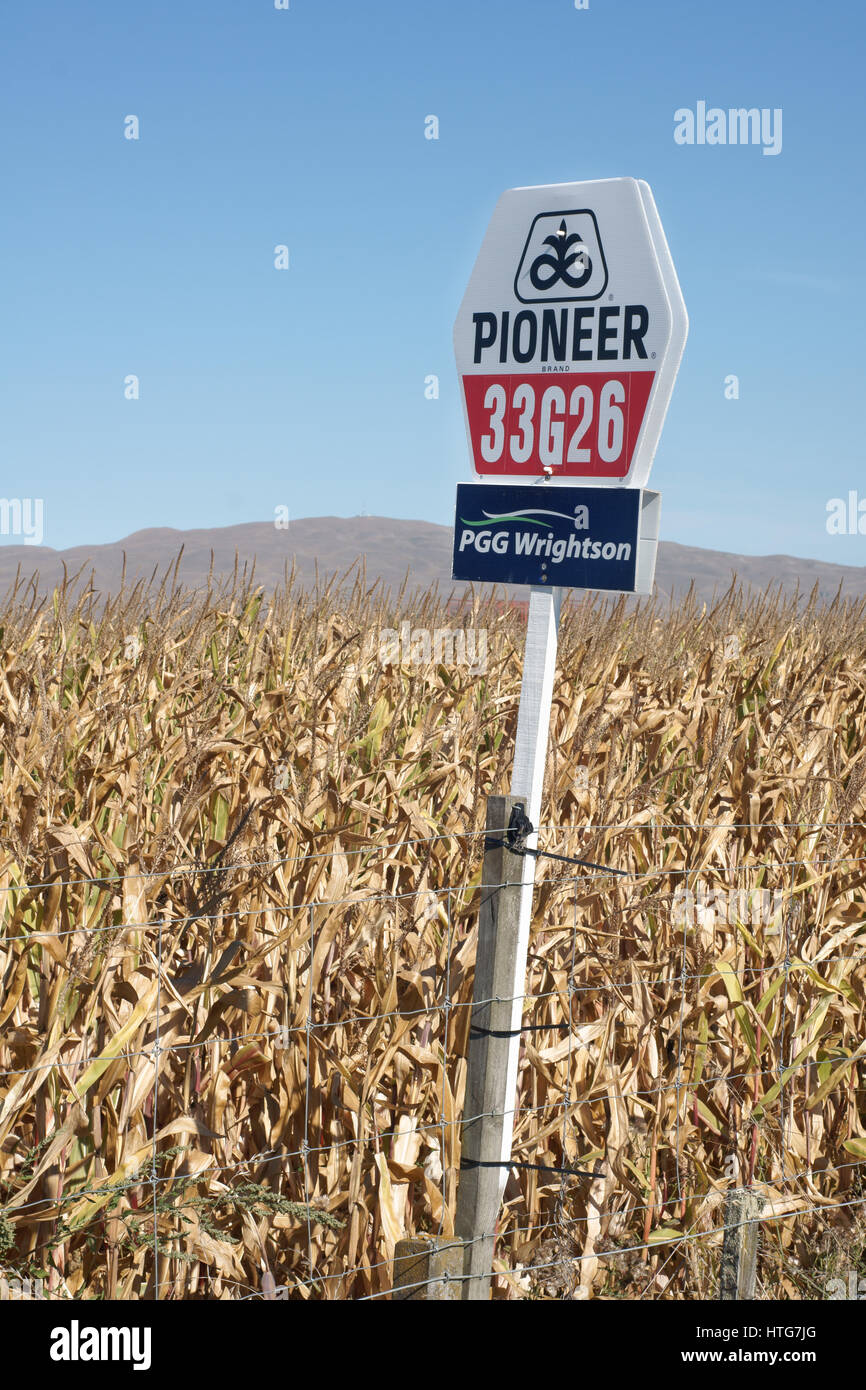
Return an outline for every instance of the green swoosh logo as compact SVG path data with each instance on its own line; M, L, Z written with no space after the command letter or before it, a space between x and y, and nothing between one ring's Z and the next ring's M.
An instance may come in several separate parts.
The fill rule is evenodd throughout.
M498 522L509 521L522 521L527 523L545 527L552 529L551 524L534 518L518 514L504 514L478 521L472 521L460 517L462 524L474 527L489 526Z

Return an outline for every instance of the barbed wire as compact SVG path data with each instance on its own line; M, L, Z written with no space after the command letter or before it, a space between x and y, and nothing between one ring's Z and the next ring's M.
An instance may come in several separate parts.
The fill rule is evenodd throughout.
M359 907L382 902L400 903L410 899L436 897L457 893L475 893L481 890L482 884L470 882L440 888L426 887L400 893L375 893L365 896L357 892L338 899L315 899L296 904L288 903L271 904L260 908L244 908L233 911L193 912L172 916L169 921L173 927L182 929L195 922L235 921L269 914L304 912L311 908ZM588 872L576 875L553 876L536 883L537 889L547 884L557 889L589 880L614 878L614 882L641 883L662 878L687 877L696 872L693 866L662 868L633 873L613 869L609 872ZM702 872L706 878L727 879L748 871L802 867L813 869L835 864L865 864L866 857L840 856L832 859L764 860L729 866L708 866ZM31 936L56 939L83 934L91 936L155 928L159 930L165 919L161 916L144 921L116 923L94 928L83 925L57 932L45 932L37 927L17 936L0 934L0 941L29 940ZM485 891L518 886L521 880L505 880L500 883L484 884ZM67 886L75 881L60 880L42 887ZM763 886L757 889L737 891L765 892L769 890ZM639 900L629 906L639 908L642 904ZM702 910L700 904L696 902L696 910Z
M591 1255L570 1255L563 1260L525 1266L527 1272L556 1267L564 1263L577 1263L590 1258L615 1259L632 1252L657 1252L661 1243L657 1241L642 1242L629 1246L615 1246L608 1249L594 1249ZM788 1219L792 1217L821 1216L824 1211L866 1204L866 1197L837 1202L827 1200L802 1210L777 1213L761 1211L750 1220L760 1224ZM287 1158L291 1155L261 1153L233 1164L220 1165L217 1169L209 1168L192 1176L178 1175L154 1181L192 1184L215 1171L228 1171L273 1157ZM295 1281L294 1286L313 1286L324 1281L343 1279L378 1268L390 1268L390 1260L376 1264L361 1265L333 1274L318 1274L306 1280ZM532 1222L526 1227L510 1227L467 1239L463 1244L468 1246L494 1236L514 1236L554 1227L557 1221ZM696 1237L717 1237L727 1230L746 1225L748 1220L714 1226L703 1232L696 1233ZM109 1190L115 1193L151 1183L155 1179L129 1178L125 1183L110 1185ZM630 1207L609 1215L630 1215L656 1207L656 1202L641 1206ZM767 1187L779 1186L780 1181L794 1182L812 1178L814 1174L804 1172L787 1179L759 1185ZM691 1238L690 1233L685 1231L664 1241L664 1245L676 1246ZM827 1171L839 1172L845 1169L866 1166L866 1159L847 1164L830 1166ZM705 1203L713 1197L713 1191L690 1191L686 1200L700 1198ZM79 1231L105 1220L106 1212L98 1212L91 1220L75 1227ZM569 1218L566 1224L573 1225L587 1222L589 1217ZM87 1194L78 1191L56 1201L77 1199ZM418 1286L442 1282L441 1277L420 1281ZM106 1189L105 1185L92 1190L92 1195L105 1196ZM717 1201L721 1201L725 1192L716 1190ZM773 1199L765 1194L765 1205ZM45 1199L32 1205L46 1205ZM409 1286L402 1285L401 1293ZM303 1154L300 1149L294 1157ZM136 1217L134 1211L127 1216ZM664 1209L659 1214L664 1219Z
M225 1035L210 1035L185 1042L170 1042L160 1047L160 1053L177 1052L248 1042L254 1039L267 1038L281 1045L277 1050L285 1050L282 1040L290 1033L321 1032L390 1020L418 1019L494 1003L522 1002L526 1004L562 998L558 989L536 993L525 992L514 996L498 995L474 1000L453 1000L447 995L418 1010L391 1010L375 1014L365 1014L293 1024L275 1024L269 1028ZM99 1052L72 1058L60 1058L19 1068L0 1069L0 1076L20 1076L43 1070L82 1068L97 1062L108 1062L155 1055L153 1046L111 1053ZM735 968L725 961L727 975L740 978L750 974L766 975L776 970L785 973L798 968L811 968L811 962L795 957L774 962L771 966ZM640 981L647 988L712 979L721 973L717 968ZM570 993L613 994L634 984L632 977L625 976L609 983L597 982L582 986L569 986ZM566 1024L550 1020L542 1023L524 1025L516 1031L521 1034L536 1031L568 1031L569 1041L575 1034ZM850 955L822 958L821 965L849 962L854 958ZM716 1079L739 1079L773 1074L769 1072L754 1072ZM212 988L232 984L230 976L214 981ZM814 1059L808 1059L799 1065L815 1065ZM147 1027L147 1019L142 1018L139 1027ZM241 1011L243 1006L239 1003L231 1006ZM681 1041L676 1056L682 1056ZM852 1064L858 1060L856 1055L851 1058ZM149 1018L158 1019L155 1011Z
M312 852L301 856L281 856L263 860L250 861L246 860L214 865L198 864L161 869L153 868L129 874L117 875L108 873L75 879L54 879L14 885L0 886L0 893L27 891L58 886L107 885L145 879L169 879L176 876L191 875L223 874L236 869L276 868L288 864L301 864L317 859L381 852L403 850L408 847L449 839L472 839L489 834L486 829L474 830L461 829L382 845L372 842L368 845ZM58 854L71 847L93 849L93 841L65 839L47 853ZM324 832L336 839L349 828L344 827L339 830ZM100 844L99 849L106 853L104 846ZM505 833L507 826L497 833Z
M478 839L492 834L506 835L508 826L492 831L488 829L443 831L428 836L411 838L383 845L375 842L361 846L342 846L337 850L314 851L304 855L284 855L261 860L236 860L228 863L184 865L144 870L126 874L101 873L72 879L54 878L0 886L0 893L17 893L49 888L96 885L108 886L141 880L169 880L177 876L223 874L237 870L269 869L321 859L395 851L445 840ZM540 825L536 832L586 835L591 832L617 830L654 833L661 829L684 830L732 830L770 828L797 828L809 833L842 828L866 828L866 822L852 821L806 824L774 821L681 823L650 820L636 824L630 822L590 823L578 826ZM94 849L94 841L65 839L46 854L59 854L69 848ZM348 826L325 833L335 838L348 831ZM105 853L105 847L97 841L98 849ZM813 861L786 861L807 864ZM656 874L673 870L655 870Z
M732 1222L726 1220L701 1232L693 1232L693 1226L688 1232L672 1233L671 1238L663 1241L646 1241L624 1246L613 1245L608 1248L594 1248L591 1253L569 1255L554 1261L526 1265L522 1267L527 1275L540 1269L560 1267L564 1264L578 1264L591 1259L615 1260L631 1253L658 1253L660 1247L670 1245L674 1249L687 1240L697 1238L720 1238L726 1231L754 1223L760 1224L809 1217L822 1217L824 1212L866 1204L866 1196L840 1201L827 1201L798 1211L771 1212L764 1209L773 1198L766 1198L763 1206L751 1219ZM312 1278L296 1280L291 1287L313 1287L318 1284L346 1279L378 1269L391 1270L393 1261L385 1260L356 1266L334 1273L318 1273ZM513 1238L555 1228L556 1220L531 1222L527 1226L506 1227L465 1239L460 1244L466 1248L491 1238ZM716 1206L723 1200L724 1193L694 1192L689 1197L702 1198L705 1204L714 1194L717 1198ZM101 1213L75 1229L83 1230L104 1220L106 1214ZM441 1275L418 1281L417 1288L443 1282ZM589 1217L568 1218L567 1224L574 1225L587 1222ZM652 1204L627 1209L629 1215L650 1209ZM452 1237L446 1237L444 1248L459 1243ZM404 1292L409 1285L400 1285L400 1291ZM382 1295L394 1292L389 1288ZM624 1214L616 1211L611 1216Z
M441 1023L441 1042L436 1042L441 1054L442 1079L438 1098L439 1114L421 1124L419 1115L411 1115L409 1134L422 1138L425 1134L438 1135L440 1184L437 1240L443 1240L448 1206L447 1184L459 1171L459 1162L448 1160L448 1140L463 1126L492 1116L511 1116L515 1122L529 1116L562 1113L561 1125L557 1120L562 1161L540 1162L523 1161L521 1155L532 1154L552 1131L546 1123L536 1133L516 1134L511 1154L501 1165L512 1172L532 1171L551 1175L539 1188L558 1188L553 1220L534 1220L528 1227L512 1227L506 1214L500 1235L512 1239L524 1232L573 1229L589 1223L590 1215L572 1216L565 1211L566 1179L571 1175L610 1178L613 1172L578 1173L568 1158L569 1120L584 1105L636 1100L644 1101L669 1092L676 1094L676 1134L673 1157L674 1189L667 1193L667 1178L662 1201L655 1196L643 1206L627 1203L617 1210L626 1220L641 1212L656 1212L665 1220L668 1205L684 1214L689 1202L711 1203L717 1188L695 1189L690 1179L690 1158L682 1154L681 1126L685 1118L682 1097L709 1091L721 1083L730 1089L735 1083L773 1078L777 1098L764 1106L755 1086L750 1121L760 1132L781 1168L781 1177L759 1184L771 1191L810 1183L811 1190L794 1200L811 1203L801 1209L758 1218L772 1221L816 1216L839 1207L862 1205L866 1198L837 1203L817 1192L822 1183L835 1181L846 1171L863 1172L866 1159L837 1164L824 1163L790 1174L786 1163L791 1150L786 1135L793 1121L794 1077L820 1064L813 1055L795 1057L796 1019L787 1028L789 984L793 971L859 960L863 942L852 939L866 924L847 923L849 954L827 956L814 963L791 954L794 924L788 909L776 911L771 922L780 924L779 931L765 932L763 947L767 950L767 935L777 935L784 953L755 967L724 960L725 973L747 985L749 976L770 977L763 998L781 972L783 983L775 1037L762 1019L761 1051L767 1049L776 1062L770 1067L728 1072L710 1070L698 1077L683 1077L683 1062L689 1047L698 1045L685 1034L687 985L699 981L705 983L721 975L720 962L688 970L689 932L719 924L734 927L746 924L711 913L712 922L673 923L683 929L682 942L671 948L679 954L680 971L648 979L641 972L652 968L655 962L632 959L625 961L606 960L602 952L577 947L581 939L595 935L627 940L628 932L598 933L592 925L578 922L581 886L611 879L618 871L612 868L577 874L553 875L537 882L537 887L549 886L555 894L568 887L571 893L571 925L544 923L544 931L560 934L571 953L565 988L524 992L507 997L497 995L485 1000L452 999L451 974L456 932L454 898L517 885L520 880L497 883L453 883L443 887L424 887L401 893L354 894L336 899L315 899L296 904L278 903L263 907L172 916L170 906L154 921L120 923L92 929L81 927L56 932L27 928L17 936L0 938L12 947L21 942L18 960L33 945L42 945L46 939L157 929L157 938L151 958L155 971L156 1003L135 1028L153 1029L153 1045L53 1059L26 1067L0 1070L0 1077L19 1077L42 1071L58 1071L69 1084L86 1117L87 1103L75 1090L75 1074L82 1075L86 1067L146 1057L154 1064L151 1094L150 1173L143 1157L135 1171L119 1183L103 1178L93 1187L67 1187L58 1194L16 1203L14 1190L7 1195L6 1213L17 1221L25 1214L39 1212L41 1220L58 1219L60 1213L92 1196L101 1205L93 1217L76 1223L74 1235L108 1219L118 1195L147 1187L151 1192L153 1295L157 1300L164 1285L161 1262L173 1256L160 1245L159 1227L160 1215L158 1193L175 1184L187 1188L210 1183L219 1175L253 1170L263 1164L274 1164L294 1183L302 1183L305 1212L307 1279L293 1282L292 1288L320 1288L326 1282L362 1276L368 1280L372 1271L389 1265L365 1263L333 1274L317 1266L318 1243L312 1230L319 1211L334 1210L333 1206L321 1207L318 1161L322 1156L353 1149L371 1149L379 1156L386 1141L395 1141L408 1132L399 1126L382 1131L377 1128L376 1109L397 1113L399 1102L373 1094L354 1106L342 1104L340 1108L355 1119L360 1131L349 1138L328 1138L322 1117L318 1144L310 1144L313 1117L313 1049L326 1034L338 1029L411 1021L427 1027L434 1018ZM268 1038L274 1045L274 1054L285 1051L285 1039L292 1035L304 1038L303 1141L298 1149L287 1149L284 1144L228 1163L205 1162L192 1173L160 1173L159 1138L172 1128L158 1125L161 1086L172 1086L165 1069L165 1058L210 1048L218 1051ZM417 1009L390 1009L375 1013L351 1013L345 1018L318 1018L313 973L317 940L316 911L348 905L355 907L385 903L397 905L421 897L438 903L440 916L423 915L415 925L437 931L445 925L443 962L437 966L444 977L444 995ZM179 972L169 976L163 952L164 930L177 931L196 921L248 921L269 913L277 915L306 911L308 929L303 942L293 943L289 949L297 954L309 952L297 975L296 996L306 993L304 1022L284 1023L225 1034L215 1033L185 1041L172 1041L165 1028L174 1010L185 1009L192 1013L192 1000L186 1003L178 979L186 989L210 989L217 1000L221 986L233 987L234 976L243 972L245 961L219 957L209 976L190 980L188 972L196 970L195 961L183 961ZM565 1033L565 1052L551 1067L550 1088L563 1090L561 1100L550 1096L542 1105L520 1105L474 1115L447 1115L449 1032L452 1019L460 1016L459 1011L491 1003L520 1003L531 1012L517 1031L520 1035L559 1031ZM592 1039L582 1042L579 1031L586 1025L572 1020L572 1001L584 995L611 997L633 988L637 982L644 988L679 987L679 1008L676 1026L676 1075L650 1087L616 1084L607 1090L597 1088L599 1073L573 1098L573 1059L577 1050L591 1051ZM813 855L807 859L758 860L737 865L696 867L692 864L674 868L655 868L623 874L626 881L635 884L667 878L683 878L688 893L689 879L710 882L737 880L742 873L761 870L778 872L788 880L787 902L795 901L795 868L866 864L866 856L833 856L823 859ZM432 836L385 846L373 845L257 864L217 865L176 871L226 873L231 866L247 870L270 865L360 853L400 851L410 844L427 844L452 837L463 840L490 832L474 831ZM866 1092L866 1086L854 1086L855 1071L865 1060L862 1045L848 1055L824 1057L820 1063L841 1071L836 1090L824 1097L825 1102L840 1089L852 1097ZM133 879L167 879L166 872L150 872L112 878L52 880L42 884L20 885L0 890L15 892L81 884L108 884ZM590 1259L616 1258L631 1251L658 1251L661 1242L646 1240L637 1245L567 1257L545 1264L531 1265L532 1271ZM0 1183L8 1189L20 1181L24 1192L40 1179L40 1168L29 1160L18 1174L13 1164L0 1173ZM732 1226L715 1224L709 1231L681 1233L663 1245L675 1247L692 1238L718 1237ZM579 962L600 966L608 978L579 984L574 976ZM752 825L797 825L801 823L752 822L739 824L713 823L692 827L671 823L671 828L736 830ZM556 1000L561 1007L567 1002L567 1022L554 1018L538 1022L542 1004ZM231 1145L230 1131L244 1122L236 1117L221 1136L206 1129L200 1131L212 1143ZM654 896L651 909L638 899L619 911L646 910L659 911L658 895ZM777 1149L770 1128L770 1105L777 1116L781 1142ZM664 822L606 828L651 830L655 835ZM364 1134L361 1124L364 1108L369 1108L373 1132ZM604 1201L631 1191L618 1176L616 1188ZM53 963L74 977L81 973L61 960ZM125 1219L143 1220L145 1208L125 1213ZM260 947L255 954L261 958L284 943ZM387 1296L391 1289L362 1295L361 1301ZM722 1141L727 1120L719 1114L717 1134ZM30 1249L52 1248L52 1234ZM14 1045L28 1045L38 1039L16 1037ZM549 970L549 961L536 952L533 959ZM163 1003L163 986L172 994L169 1006ZM243 989L255 991L257 981L249 980ZM598 1161L594 1150L580 1162ZM545 1159L551 1155L546 1145L537 1156ZM440 1278L422 1281L417 1287L441 1282ZM838 826L860 826L863 822L838 822ZM718 1039L708 1036L703 1046L712 1046ZM667 1044L668 1060L673 1063L670 1037ZM830 980L826 988L845 993ZM582 833L596 827L569 827ZM554 909L556 902L545 905L548 916ZM832 933L840 929L831 923L826 930ZM466 910L466 903L459 903L458 915ZM490 1239L494 1231L472 1240ZM562 1080L556 1066L564 1062ZM762 918L755 926L768 927ZM831 822L816 828L830 829ZM397 981L397 969L389 979ZM808 1046L818 1045L817 1036ZM296 1160L298 1172L291 1171Z
M670 1240L650 1242L642 1241L631 1245L596 1248L590 1253L572 1254L553 1261L533 1263L521 1267L526 1275L533 1274L540 1270L559 1268L564 1264L578 1265L589 1260L615 1260L630 1254L647 1252L657 1253L662 1246L671 1246L672 1250L687 1242L704 1239L718 1242L727 1231L740 1229L753 1224L760 1225L809 1216L822 1216L824 1212L866 1205L866 1196L837 1201L829 1201L798 1211L774 1212L763 1209L772 1199L766 1198L763 1207L752 1217L731 1221L727 1219L702 1231L671 1232ZM498 1229L458 1240L453 1237L436 1237L436 1248L440 1250L451 1248L468 1248L491 1238L513 1237L556 1227L556 1221L550 1220L521 1226ZM296 1279L290 1288L314 1287L324 1282L333 1282L378 1270L391 1270L391 1259L356 1266L334 1273L320 1273L306 1279ZM406 1290L455 1281L463 1283L470 1275L440 1274L408 1284L400 1284L398 1291L391 1288L358 1299L405 1294ZM696 1192L689 1195L706 1200L713 1195L722 1201L724 1191L714 1193ZM585 1223L589 1218L569 1218L569 1224ZM649 1209L651 1204L646 1206L630 1208L629 1214ZM105 1219L102 1213L87 1225ZM211 1281L221 1276L204 1276Z
M73 1189L54 1198L39 1198L27 1203L16 1204L13 1197L6 1209L14 1214L38 1207L52 1206L93 1196L105 1196L106 1192L134 1189L146 1185L182 1183L192 1184L212 1175L278 1159L285 1162L342 1149L380 1144L383 1140L401 1138L400 1129L316 1145L303 1144L296 1150L276 1149L261 1151L231 1163L209 1164L190 1174L142 1175L138 1172L116 1185L104 1180L95 1186ZM416 1126L412 1133L459 1128L493 1116L510 1115L548 1114L550 1110L560 1108L557 1103L535 1106L517 1106L500 1110L483 1111L449 1120L442 1114L434 1120ZM818 1169L805 1170L788 1178L775 1179L773 1185L784 1185L865 1166L865 1158L841 1164L828 1164ZM592 1095L593 1102L648 1096L676 1088L676 1083L671 1082L655 1090L617 1091ZM718 1078L725 1081L775 1075L773 1071ZM518 1148L532 1146L533 1135L518 1143ZM521 1164L517 1160L504 1162L507 1168L519 1168ZM705 1083L684 1083L681 1088L697 1087ZM574 1109L583 1101L568 1102L569 1109ZM228 1136L213 1136L224 1143ZM866 1087L858 1087L857 1093L866 1093ZM560 1172L560 1168L552 1167L551 1172Z

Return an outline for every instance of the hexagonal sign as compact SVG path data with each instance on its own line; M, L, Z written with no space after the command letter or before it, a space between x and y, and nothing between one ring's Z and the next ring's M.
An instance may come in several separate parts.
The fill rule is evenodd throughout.
M640 179L616 179L511 189L498 201L456 320L454 342L470 448L476 475L492 482L538 478L603 487L643 487L647 481L685 343L688 324L683 298L650 187Z

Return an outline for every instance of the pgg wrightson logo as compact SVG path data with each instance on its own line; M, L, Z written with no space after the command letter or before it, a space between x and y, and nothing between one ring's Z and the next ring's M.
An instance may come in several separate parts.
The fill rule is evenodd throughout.
M608 273L595 214L589 209L541 213L534 218L515 277L514 285L516 297L523 303L544 302L562 302L599 299L607 287Z
M460 518L463 528L459 539L458 554L468 548L483 553L548 558L556 565L567 559L597 560L627 562L633 557L631 541L602 541L569 533L567 538L555 537L552 524L543 518L552 517L571 525L578 532L589 528L589 508L585 504L573 507L573 514L540 508L516 509L506 513L495 513L484 511L481 519ZM492 528L515 522L519 528L512 531ZM527 527L539 528L532 532Z

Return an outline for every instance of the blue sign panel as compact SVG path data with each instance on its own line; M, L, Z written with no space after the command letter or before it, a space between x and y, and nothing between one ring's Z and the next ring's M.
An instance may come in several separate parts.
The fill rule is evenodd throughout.
M659 494L644 494L641 489L526 485L460 484L457 489L452 578L459 580L635 592L638 586L638 555L643 497L651 497L655 503ZM646 539L654 546L652 533Z

